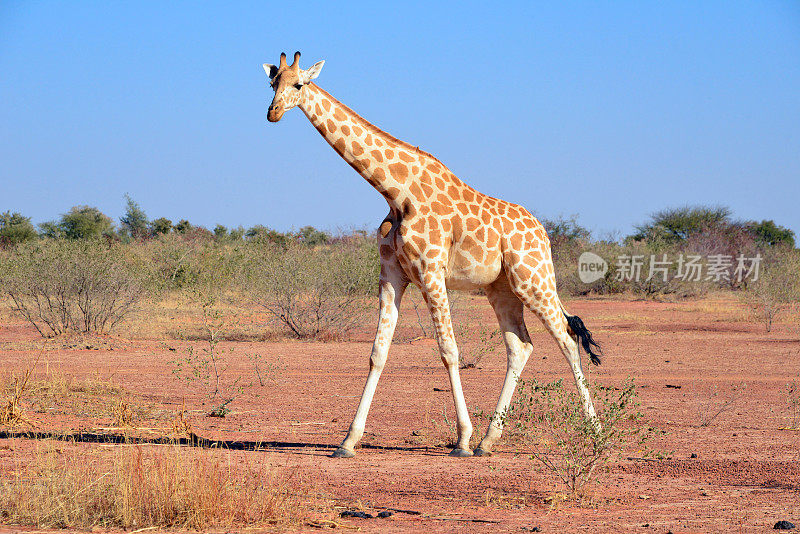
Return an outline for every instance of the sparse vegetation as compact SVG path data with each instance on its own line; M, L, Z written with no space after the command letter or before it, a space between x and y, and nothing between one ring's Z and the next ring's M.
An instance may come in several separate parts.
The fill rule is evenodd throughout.
M727 394L723 393L716 385L712 387L709 399L705 401L700 401L698 405L698 426L702 428L710 426L717 418L731 410L740 399L742 394L746 389L746 384L743 383L732 386Z
M793 232L770 221L736 221L731 218L731 210L724 207L695 206L661 210L651 216L651 221L637 227L637 232L621 240L592 240L587 230L579 226L575 220L542 220L550 235L553 258L560 292L572 295L627 293L653 298L677 298L701 296L711 289L743 290L747 288L753 277L749 271L751 258L773 255L782 250L790 250L794 242ZM590 284L580 281L576 267L580 254L589 250L607 261L608 269L604 277ZM710 270L714 262L720 265Z
M253 374L251 380L247 380L243 374L230 373L232 350L220 347L220 343L225 334L230 322L224 311L217 305L217 298L213 296L198 294L203 330L203 345L198 349L191 345L187 347L179 357L172 361L174 374L180 378L189 389L201 388L207 400L215 404L209 415L215 417L225 417L230 411L229 405L238 397L253 387L256 379L262 387L264 383L259 365L260 355L246 355L253 364ZM266 366L265 373L271 368Z
M757 280L749 284L742 297L751 308L756 316L762 320L767 332L771 331L775 318L781 313L800 304L800 252L794 249L782 248L770 252L764 259L762 270Z
M800 384L795 380L793 380L784 387L784 391L789 413L790 424L789 428L794 429L800 428Z
M41 351L39 355L33 364L24 373L22 377L16 376L12 377L11 386L12 390L8 396L4 404L0 408L0 426L12 427L22 424L35 427L34 423L24 415L21 403L29 388L31 375L41 355Z
M101 417L110 417L116 426L132 426L133 421L149 415L149 408L135 404L126 390L110 380L97 377L79 378L50 370L34 374L39 360L43 354L43 350L25 371L20 375L12 374L0 377L0 396L7 396L0 409L0 426L11 428L23 425L33 428L37 427L36 414L46 413L54 411L65 413L79 412Z
M459 347L459 369L471 369L476 368L484 357L497 350L503 341L497 342L501 332L497 327L489 328L481 320L477 320L468 308L469 300L466 296L457 292L448 290L448 297L453 326ZM438 356L438 348L434 348L435 352Z
M509 438L530 451L531 458L543 465L565 485L574 497L578 496L600 467L630 449L639 450L660 432L645 422L639 408L636 387L631 378L618 388L602 386L595 384L590 387L597 412L597 424L585 417L577 391L565 389L562 380L544 384L534 380L519 380L518 392L507 413L503 415L505 431Z

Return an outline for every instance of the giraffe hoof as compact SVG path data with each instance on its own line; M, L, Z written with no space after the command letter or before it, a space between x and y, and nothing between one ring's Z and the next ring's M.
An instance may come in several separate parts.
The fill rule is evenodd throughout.
M473 456L473 452L469 449L455 448L449 454L450 457L469 457Z
M474 451L474 456L479 457L487 457L492 456L493 452L485 450L480 448L476 448Z
M329 457L336 458L351 458L355 456L355 452L346 449L339 446Z

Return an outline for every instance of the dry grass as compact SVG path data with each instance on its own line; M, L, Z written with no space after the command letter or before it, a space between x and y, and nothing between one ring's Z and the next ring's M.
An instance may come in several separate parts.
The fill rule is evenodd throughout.
M60 372L47 371L44 375L29 378L23 396L25 401L34 412L43 413L49 410L57 410L72 413L88 413L95 416L110 416L116 418L120 402L128 403L127 410L132 417L144 415L147 409L132 405L127 399L131 396L126 390L113 382L99 377L89 377L80 379ZM13 391L16 378L12 376L10 380L1 381L0 390Z
M81 448L71 444L64 449L44 444L28 463L16 457L12 470L0 479L0 522L42 528L109 528L138 529L153 528L200 529L300 524L312 514L317 500L307 492L298 491L298 484L292 476L283 477L268 465L241 464L229 451L186 450L176 446L147 447L122 445L111 448Z
M13 380L13 390L0 410L0 426L8 426L12 427L21 424L26 424L34 428L35 424L25 417L21 405L21 401L28 386L30 375L33 369L29 369L22 378L16 377Z
M166 295L160 300L147 300L142 302L140 306L141 313L131 316L119 330L132 339L167 340L177 339L186 340L203 340L207 337L203 325L202 311L197 304L184 296L176 291ZM215 306L227 317L232 319L221 340L228 341L265 341L285 337L280 331L270 326L271 318L261 309L247 302L244 295L228 294Z
M698 312L708 314L724 316L726 320L745 321L749 320L747 316L747 309L737 297L737 293L720 291L709 294L702 299L681 301L674 306L666 309L669 311L677 311L689 313L694 313Z
M185 408L185 401L184 401L180 410L177 411L172 422L172 436L192 435L193 431L191 424L186 418L187 412Z
M0 411L0 426L6 426L13 427L20 424L26 424L35 428L35 424L25 417L23 409L21 405L22 400L30 386L30 379L34 369L44 351L45 347L42 348L33 364L27 369L22 377L12 376L10 383L6 389L10 389L11 391Z
M33 413L51 413L82 414L94 417L107 417L111 419L110 423L119 428L133 427L136 421L152 417L153 405L140 405L132 400L132 395L125 389L112 381L99 376L82 378L66 375L62 372L46 370L42 375L33 375L37 363L33 363L20 377L12 373L0 377L0 395L5 394L6 398L0 405L0 426L14 427L23 423L35 428L35 422L26 414Z

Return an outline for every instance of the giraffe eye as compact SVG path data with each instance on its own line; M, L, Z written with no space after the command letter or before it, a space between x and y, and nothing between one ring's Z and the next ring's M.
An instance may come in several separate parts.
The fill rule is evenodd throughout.
M302 84L298 83L293 86L298 90L302 88Z

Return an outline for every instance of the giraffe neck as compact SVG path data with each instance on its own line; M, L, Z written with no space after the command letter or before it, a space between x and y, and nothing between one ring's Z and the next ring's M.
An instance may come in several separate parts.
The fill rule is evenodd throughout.
M392 209L405 213L417 202L417 196L410 194L413 183L419 181L426 166L435 164L444 167L438 160L417 148L395 138L370 123L315 84L311 83L304 87L301 101L299 106L318 131L340 156L373 186L387 201Z

